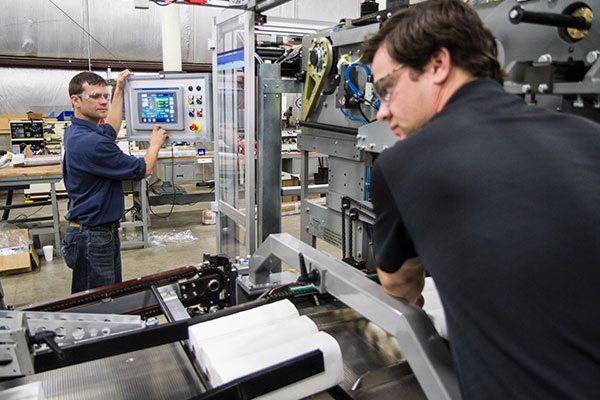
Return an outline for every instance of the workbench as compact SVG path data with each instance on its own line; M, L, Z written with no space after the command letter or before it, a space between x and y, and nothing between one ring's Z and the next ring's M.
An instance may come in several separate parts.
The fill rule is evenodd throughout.
M168 151L162 151L159 155L157 164L154 173L162 182L167 184L163 192L167 193L173 190L173 185L181 183L194 183L211 181L214 177L213 166L213 152L202 155L176 155L172 158ZM147 200L148 204L152 206L161 205L170 205L174 200L176 205L193 204L199 202L205 202L214 201L214 193L182 193L177 189L175 200L171 194L165 194L150 195ZM131 152L137 157L141 157L143 153L139 152Z
M12 167L0 169L0 189L8 191L6 206L0 206L0 210L4 210L3 220L10 222L21 223L27 225L31 235L50 234L54 234L54 243L55 253L59 255L61 244L59 226L59 218L58 202L56 192L56 183L62 179L62 170L60 165L42 165L44 166L22 167ZM28 204L12 204L12 191L18 188L27 187L32 184L37 184L40 183L50 183L50 202L39 202ZM23 220L16 220L12 221L8 220L8 210L32 207L39 207L49 204L52 206L52 218L46 217L27 218ZM52 227L41 226L29 227L31 224L51 220L52 220Z
M8 220L7 210L52 205L52 217L39 217L20 220L7 221L27 225L31 235L48 234L54 234L54 242L55 254L61 255L61 243L59 225L60 218L56 190L56 183L62 180L62 168L60 164L51 165L24 167L12 167L0 169L0 190L8 190L7 205L0 206L0 210L6 210L2 220ZM141 212L139 221L125 222L121 223L122 228L139 227L142 231L142 237L140 241L121 241L121 248L148 247L148 209L146 193L146 180L132 182L132 191L143 194L141 198ZM12 190L26 188L31 184L50 183L50 202L36 202L29 204L20 204L12 205ZM52 220L52 227L35 227L31 224L50 220Z

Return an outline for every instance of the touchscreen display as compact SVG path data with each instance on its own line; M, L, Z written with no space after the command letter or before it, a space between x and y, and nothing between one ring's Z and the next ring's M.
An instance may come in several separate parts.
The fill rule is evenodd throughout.
M143 92L138 94L138 100L140 105L139 122L144 123L173 123L177 122L175 98L176 100L176 92Z

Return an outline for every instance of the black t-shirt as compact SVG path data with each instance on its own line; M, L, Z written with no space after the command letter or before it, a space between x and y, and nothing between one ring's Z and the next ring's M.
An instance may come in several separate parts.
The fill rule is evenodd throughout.
M377 217L375 225L376 254L379 267L386 272L395 272L407 258L419 256L436 283L446 312L450 340L464 399L600 399L600 125L581 118L526 105L521 99L505 92L500 85L490 80L476 80L462 87L442 110L417 132L380 155L374 169L372 197Z

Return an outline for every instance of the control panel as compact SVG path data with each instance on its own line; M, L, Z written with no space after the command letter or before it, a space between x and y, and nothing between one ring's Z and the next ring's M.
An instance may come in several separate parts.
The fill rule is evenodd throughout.
M211 115L211 96L212 92L211 83L211 73L158 73L160 74L134 75L128 77L125 88L125 116L128 141L149 141L154 126L159 125L169 132L169 142L182 141L192 142L212 141L213 137Z

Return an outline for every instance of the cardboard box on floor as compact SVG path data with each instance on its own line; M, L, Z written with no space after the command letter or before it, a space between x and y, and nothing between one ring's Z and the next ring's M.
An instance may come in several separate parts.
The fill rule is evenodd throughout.
M300 180L297 176L290 174L286 172L282 172L282 179L281 183L282 187L293 186L300 186ZM299 200L299 196L295 195L282 195L282 202L290 202Z
M282 172L282 179L281 183L282 187L291 186L300 186L300 180L299 176L287 173L288 172ZM300 195L282 195L282 203L296 202L300 200ZM320 197L320 193L312 193L308 195L308 199L315 199Z
M1 232L3 239L4 239L0 250L0 273L9 273L26 272L31 271L33 267L37 268L40 264L40 260L32 245L29 240L28 229L10 229ZM26 250L22 249L22 250L17 249L13 251L5 251L10 254L1 255L1 250L6 250L18 247L19 241L25 241L28 245Z

